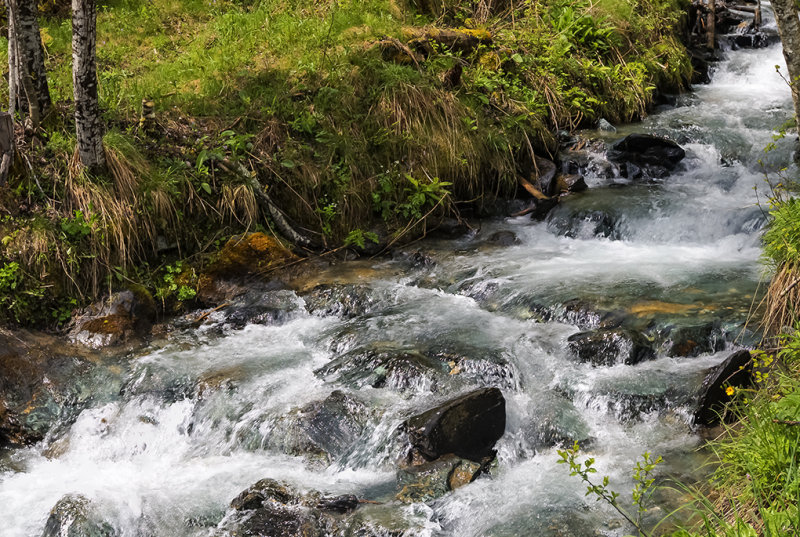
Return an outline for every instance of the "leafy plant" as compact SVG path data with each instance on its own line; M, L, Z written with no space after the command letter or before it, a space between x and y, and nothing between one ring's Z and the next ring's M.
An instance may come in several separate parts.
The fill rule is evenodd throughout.
M591 475L598 471L594 467L595 458L587 458L582 464L578 459L580 448L576 441L572 447L557 451L560 457L559 464L568 464L571 476L579 476L587 486L586 496L594 495L597 501L604 501L612 507L626 520L635 527L639 534L646 537L650 535L642 526L642 516L648 508L648 504L655 489L653 473L655 467L663 461L660 456L653 458L649 452L643 453L641 461L637 461L634 467L633 478L636 483L632 491L632 502L636 509L636 513L632 515L619 504L619 493L609 488L609 476L604 476L599 483L592 480Z
M188 279L191 280L194 276L194 269L184 267L183 261L177 261L173 264L166 266L165 271L162 277L162 284L157 286L156 291L156 297L160 298L164 302L169 298L173 297L181 302L195 298L197 293L193 287L186 284L186 278L184 274L187 270L189 271Z
M366 241L368 240L376 244L379 242L379 238L376 233L367 231L366 232L359 228L350 231L344 241L344 246L355 246L361 249L364 249L366 245Z

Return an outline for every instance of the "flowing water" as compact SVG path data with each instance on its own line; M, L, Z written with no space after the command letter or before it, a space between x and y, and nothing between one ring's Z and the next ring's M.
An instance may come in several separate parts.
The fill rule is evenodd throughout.
M211 535L234 495L264 476L284 480L299 488L357 496L387 503L366 508L366 516L413 536L622 535L629 532L606 506L584 496L585 487L558 464L555 444L578 440L618 491L630 490L630 466L644 450L665 456L662 474L692 480L704 456L696 451L702 442L690 425L695 393L706 371L749 337L744 323L762 277L758 234L765 221L753 187L763 190L764 174L759 159L772 170L788 159L788 143L767 155L762 150L791 111L790 92L773 67L783 63L779 45L765 49L733 51L717 67L712 82L642 122L607 136L610 141L628 132L650 132L676 139L688 152L681 169L666 178L642 183L588 172L589 192L570 196L541 223L523 217L484 222L480 231L457 240L430 240L391 261L361 262L334 268L318 280L342 283L332 291L349 293L347 307L313 306L313 297L284 290L267 292L259 299L264 307L281 313L259 323L236 325L218 311L204 327L182 329L144 353L113 359L88 406L74 421L55 428L41 445L5 453L0 460L0 536L38 537L53 505L66 493L80 493L94 502L105 519L125 537ZM395 504L395 462L401 448L395 430L405 418L473 387L500 386L507 401L507 431L497 446L499 463L492 473L431 503ZM361 424L355 441L337 443L327 454L310 448L292 432L303 407L327 398L335 389L352 396ZM567 338L608 322L644 336L656 350L651 359L629 366L621 358L600 367L574 359ZM705 345L683 354L672 348L680 333L699 334ZM498 231L514 233L518 243L502 247L486 239ZM398 367L386 357L411 356Z

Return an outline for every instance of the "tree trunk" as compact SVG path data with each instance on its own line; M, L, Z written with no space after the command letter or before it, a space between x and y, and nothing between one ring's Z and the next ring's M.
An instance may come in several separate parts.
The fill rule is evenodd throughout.
M26 70L29 75L34 89L40 117L44 117L49 111L52 104L48 86L44 62L44 52L38 20L38 0L13 0L17 4L18 12L16 23L18 24L17 31L19 38L19 50L22 51L21 58L26 63Z
M96 43L96 0L72 0L72 21L73 83L77 142L80 159L84 166L94 173L101 171L105 168L105 156L102 142L104 131L100 115L95 55Z
M44 52L37 17L38 9L36 0L6 0L8 17L9 33L9 109L22 111L27 109L34 127L38 127L39 119L48 113L52 105L44 63Z
M716 50L716 0L709 0L709 13L707 17L707 48L710 50Z
M16 112L18 104L19 68L17 59L14 18L10 5L10 1L6 3L7 11L8 39L9 87L9 102L8 111L13 117Z
M798 16L798 10L794 0L772 0L772 5L783 47L783 53L787 67L789 84L791 89L794 106L795 116L798 126L800 126L800 20Z
M4 186L7 182L8 176L13 163L14 153L14 128L13 117L11 114L2 112L0 115L0 187Z

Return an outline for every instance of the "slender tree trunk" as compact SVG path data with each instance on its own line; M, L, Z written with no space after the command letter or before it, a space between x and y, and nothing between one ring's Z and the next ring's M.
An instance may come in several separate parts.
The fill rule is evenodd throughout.
M716 50L716 0L709 0L709 12L707 18L707 48L710 50Z
M6 2L7 12L8 38L9 88L9 101L8 112L13 117L17 111L18 101L19 69L16 47L16 33L13 13L10 6L10 2Z
M44 52L38 20L38 0L14 0L18 10L16 24L18 25L16 29L18 36L20 55L20 59L25 62L25 69L29 76L34 89L40 117L44 117L49 111L52 105L47 80L44 62Z
M14 156L14 126L13 117L10 113L0 112L0 188L6 185L13 164Z
M99 108L95 53L96 47L96 0L72 0L72 21L73 83L75 106L75 116L78 150L82 164L92 172L97 172L105 169L105 156L102 142L104 131Z
M796 120L800 128L800 20L798 16L798 9L794 0L772 0L772 5L783 47L783 54L787 65L788 77L793 99Z
M34 128L38 127L40 118L47 114L52 106L44 64L44 51L37 19L38 9L36 0L6 0L9 32L9 109L12 113L17 111L27 111Z

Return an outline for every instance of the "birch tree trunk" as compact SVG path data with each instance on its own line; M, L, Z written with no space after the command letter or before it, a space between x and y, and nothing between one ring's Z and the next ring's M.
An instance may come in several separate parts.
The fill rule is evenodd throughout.
M52 106L44 63L44 52L37 17L38 9L36 0L6 0L9 34L9 112L27 113L33 124L34 128L38 127L40 118L47 114Z
M16 31L14 21L16 17L14 16L9 2L6 3L7 11L8 39L8 53L9 75L8 81L9 85L9 101L8 112L13 117L17 111L18 101L19 73L19 66L17 58L16 35Z
M800 20L798 16L798 9L794 0L773 0L771 2L783 47L783 54L786 62L789 80L794 105L795 117L800 128Z
M24 69L33 87L34 95L29 96L31 101L36 100L39 117L46 116L52 105L44 63L44 53L38 21L38 0L12 0L17 8L15 25L17 35L19 58L24 64Z
M72 0L72 26L73 82L76 129L78 150L82 164L92 172L102 171L105 167L105 157L102 142L104 131L100 116L95 54L96 46L96 0Z

